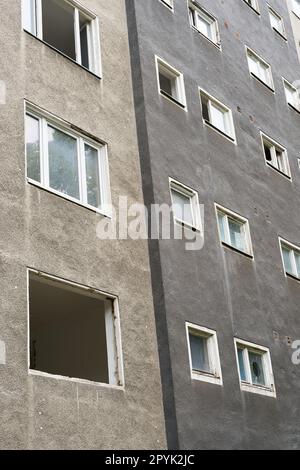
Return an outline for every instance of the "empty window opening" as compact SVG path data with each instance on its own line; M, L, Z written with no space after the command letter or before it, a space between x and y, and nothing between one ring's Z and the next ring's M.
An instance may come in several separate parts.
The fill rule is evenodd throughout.
M120 385L118 366L114 311L114 300L100 294L92 293L85 289L55 279L55 280L30 272L29 277L30 344L30 369L40 372L72 378L82 379L107 384Z

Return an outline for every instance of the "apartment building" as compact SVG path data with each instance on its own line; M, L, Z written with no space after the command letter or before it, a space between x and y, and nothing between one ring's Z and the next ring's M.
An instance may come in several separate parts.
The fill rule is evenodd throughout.
M151 240L149 245L167 435L169 447L185 449L292 449L299 448L300 438L297 427L300 417L300 368L293 359L293 344L300 336L299 306L300 302L300 118L299 95L294 83L299 77L299 67L287 5L280 0L126 0L136 112L144 195L147 204L173 204L174 225L196 232L203 229L204 245L201 250L187 251L183 240ZM204 205L204 216L199 224L200 204Z
M132 449L165 447L165 430L147 241L101 240L97 234L98 221L112 222L109 201L117 208L119 196L127 196L129 203L143 203L143 199L133 100L125 4L121 1L89 0L16 0L8 2L1 0L0 5L6 16L0 31L1 53L1 103L0 107L1 147L0 195L1 201L1 253L0 378L1 449Z
M299 60L300 60L300 1L298 0L286 0L290 15L290 18L296 46L297 51Z

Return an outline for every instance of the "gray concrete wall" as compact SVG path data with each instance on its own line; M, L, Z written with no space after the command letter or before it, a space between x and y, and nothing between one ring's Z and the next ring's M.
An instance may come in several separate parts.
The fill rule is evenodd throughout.
M273 0L272 5L284 17L288 39L287 43L271 29L266 2L260 1L260 17L243 0L200 0L200 4L213 14L219 21L222 44L222 52L190 27L186 0L174 0L175 10L174 14L158 0L127 0L128 17L131 22L130 33L135 96L145 199L149 203L171 203L167 178L172 177L198 191L200 202L205 204L205 246L200 252L186 252L182 241L150 243L151 260L168 438L170 447L201 449L222 448L297 448L300 444L300 438L297 424L300 418L299 394L300 368L291 363L292 350L285 340L288 335L294 339L300 338L299 304L300 300L300 283L284 276L278 240L279 235L300 246L300 174L297 161L300 151L299 137L300 115L286 105L281 76L292 82L298 78L298 62L287 8L284 2ZM277 393L277 399L240 391L233 341L234 336L270 348ZM191 380L189 366L185 327L186 321L217 330L224 385L219 386ZM249 219L254 255L252 260L220 245L214 206L215 201ZM203 125L197 86L202 87L232 109L237 137L237 146ZM158 94L154 58L155 53L184 74L188 109L187 113ZM292 182L266 166L259 133L261 129L287 148L292 174ZM244 44L251 47L272 65L276 90L275 94L249 75Z
M166 445L162 408L161 389L155 330L147 244L143 241L101 241L96 236L96 225L101 218L92 211L26 183L25 175L24 132L24 98L108 143L109 162L113 204L117 207L119 195L127 195L130 202L143 202L134 113L126 19L124 1L82 0L83 4L100 17L103 77L101 81L22 30L20 0L11 1L8 10L6 1L0 0L0 8L7 13L0 32L1 61L0 80L4 81L7 91L6 104L0 106L0 146L1 150L0 195L1 216L0 257L1 270L0 283L1 296L0 339L6 344L6 364L0 366L0 447L4 449L135 448L162 448ZM28 375L27 266L119 296L125 376L125 390Z

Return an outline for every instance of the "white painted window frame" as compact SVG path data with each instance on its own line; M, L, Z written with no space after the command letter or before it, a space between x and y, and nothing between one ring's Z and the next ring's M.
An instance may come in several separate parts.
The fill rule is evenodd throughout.
M188 350L189 361L191 378L194 380L198 380L222 386L223 384L221 365L218 345L217 334L215 330L208 329L208 328L199 326L190 322L186 322L186 331ZM207 345L208 357L212 373L207 373L199 371L194 370L192 366L192 359L190 342L189 335L190 331L193 331L203 337L207 339Z
M300 272L298 275L298 271L295 258L295 252L297 252L300 256L300 246L298 246L290 242L283 238L279 237L279 244L280 248L281 256L284 272L286 277L291 277L296 279L300 281ZM283 247L289 250L290 252L290 259L293 271L293 273L291 273L286 270L283 253Z
M160 57L155 54L155 61L157 81L158 91L159 94L184 110L187 111L187 106L186 97L183 74L176 69ZM176 92L177 98L171 96L170 99L166 94L161 91L159 75L159 71L162 71L171 78L175 79Z
M187 186L172 178L169 178L169 188L172 206L173 204L172 190L190 198L190 202L192 215L193 219L193 223L192 225L186 222L175 217L174 212L173 213L173 217L175 225L176 224L202 232L202 224L198 193L198 192L191 188Z
M98 17L78 2L74 0L61 0L74 8L74 26L75 46L76 58L75 62L84 68L100 78L102 77L101 50L100 44L99 21ZM79 17L80 13L87 18L90 22L87 29L88 51L90 67L88 69L82 64L80 44L80 40ZM34 0L35 4L35 18L36 34L30 31L27 31L39 39L47 44L43 39L42 5L42 0ZM71 60L74 61L73 59L66 55L61 51L57 49L59 53ZM24 17L24 4L23 2L23 19ZM24 20L23 21L23 26L26 31ZM50 43L49 46L55 49Z
M234 343L240 386L241 390L244 391L258 394L271 397L276 398L276 393L275 384L271 360L270 352L268 348L243 340L234 337ZM262 361L264 373L266 384L265 386L253 384L252 382L250 362L248 352L256 352L262 356ZM247 377L247 381L242 381L241 378L238 355L238 349L243 349L243 355L245 367L245 372Z
M198 2L194 0L188 0L188 9L190 24L190 26L203 36L210 42L215 45L219 49L221 49L221 45L220 32L219 28L218 21L215 17L204 8ZM207 35L203 34L197 26L198 18L196 14L196 24L194 24L194 20L193 16L197 13L205 20L210 23L210 24L213 29L213 35L215 40L211 39ZM193 10L193 15L192 14L191 10Z
M284 21L281 15L269 4L267 4L268 9L269 13L271 27L284 39L287 40L285 26ZM271 16L278 18L276 19L280 21L282 27L282 31L279 30L279 29L272 25L272 21Z
M272 71L271 65L267 62L258 54L252 49L250 47L246 46L245 46L248 68L250 76L255 77L258 81L262 83L274 93L275 93L275 89ZM268 80L266 81L259 76L259 75L252 71L251 70L251 60L250 56L254 57L254 60L255 58L257 64L262 64L265 66L264 70L266 70L268 74Z
M251 0L251 3L250 4L247 0L243 0L244 2L245 3L254 11L258 14L260 15L260 9L258 0ZM255 6L253 4L252 6L252 2L254 2Z
M292 9L293 13L299 18L300 18L300 2L299 4L296 0L292 0L292 6L293 4Z
M249 220L246 218L230 210L219 204L215 203L215 208L218 230L219 238L221 245L228 246L239 253L244 254L253 259L254 257L251 237ZM228 220L230 218L242 225L243 232L245 239L246 251L241 250L232 245L231 241ZM219 224L219 220L218 216L220 212L225 218L225 241L222 240L221 232Z
M288 154L286 148L284 147L266 134L264 132L260 131L261 140L265 163L267 167L271 168L281 175L287 178L292 182L292 179L289 161ZM277 159L275 151L277 147L282 153L285 168L286 172L282 171L277 163ZM271 146L271 150L272 162L269 162L266 158L264 147L264 141Z
M117 296L105 292L98 289L87 286L52 275L27 267L27 352L28 374L34 376L42 376L65 381L90 384L107 388L112 388L124 391L125 385L123 359L120 316L119 307L119 301ZM30 273L40 276L47 280L52 281L64 286L68 286L72 288L87 292L89 296L100 298L103 300L107 299L105 311L105 321L107 344L108 366L109 384L89 380L58 375L53 374L36 370L30 369L30 309L29 294L30 282L29 284ZM111 310L109 304L113 306Z
M296 87L295 88L293 84L286 79L283 76L282 78L285 95L286 101L288 105L300 112L300 99L299 92ZM295 95L295 99L296 103L292 103L288 100L288 96L286 90L288 87L292 90Z
M112 217L111 204L111 197L108 156L107 151L107 144L101 144L80 133L73 130L70 125L56 116L46 112L30 103L25 102L25 113L24 118L26 127L26 116L28 115L39 120L40 140L40 166L41 182L35 181L27 176L27 161L26 140L25 143L26 167L26 178L28 183L32 184L73 202L110 218ZM78 166L79 186L79 199L58 191L49 186L48 126L48 125L76 139L77 143ZM84 148L85 143L86 144L98 151L98 160L100 191L101 209L88 204L87 198L86 177L85 157Z
M159 0L161 4L168 8L168 10L172 11L174 14L174 0Z
M199 86L199 95L201 107L202 109L202 104L201 95L204 95L208 100L208 104L209 122L204 117L202 112L202 117L203 123L223 136L236 145L237 143L234 122L233 117L232 110L216 98L210 94L205 90ZM212 103L217 108L222 112L227 122L227 125L229 129L229 133L224 132L213 124L211 116L212 115L211 110Z

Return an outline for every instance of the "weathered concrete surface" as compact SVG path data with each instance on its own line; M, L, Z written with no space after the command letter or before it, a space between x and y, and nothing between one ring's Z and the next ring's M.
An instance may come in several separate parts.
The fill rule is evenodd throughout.
M96 236L96 224L100 219L91 211L26 183L24 145L24 98L66 120L108 143L110 173L113 203L117 206L119 194L128 196L130 202L143 202L133 103L126 18L124 1L82 0L83 4L98 15L100 20L103 77L101 81L23 31L21 25L21 0L12 0L7 10L7 2L0 0L0 8L7 13L0 32L1 59L0 79L5 82L7 90L6 104L0 106L0 145L1 153L0 190L1 222L0 229L1 300L0 323L0 338L6 344L6 365L0 365L0 448L5 449L162 448L166 445L162 406L160 376L157 352L147 244L143 241L100 241ZM33 268L114 294L119 296L125 375L125 391L28 375L28 337L26 267Z
M200 4L218 18L222 41L222 53L189 26L186 1L174 0L175 14L157 0L127 0L128 17L132 24L130 29L136 105L145 198L148 202L171 203L167 177L172 177L197 190L200 202L205 204L205 246L200 252L186 252L182 241L150 244L160 355L162 371L168 440L171 447L210 449L215 448L273 448L294 449L300 446L299 422L300 418L300 367L291 363L292 350L285 340L286 335L296 339L300 337L299 305L300 301L300 283L284 276L278 240L279 235L300 246L300 173L298 168L300 115L286 105L281 76L292 82L299 77L299 69L288 12L284 1L274 0L271 5L284 17L288 38L288 43L271 29L266 2L260 1L261 15L257 15L245 2L234 0L219 1L201 0ZM270 348L277 393L277 399L240 391L233 341L235 336ZM191 380L190 376L185 327L186 321L217 330L224 383L223 387ZM220 246L214 207L214 201L249 218L255 261ZM234 145L203 124L198 93L199 85L232 109L238 145ZM187 113L158 94L155 69L155 53L184 74L188 109ZM259 130L264 131L287 148L293 180L289 181L265 165ZM244 44L251 47L272 65L276 95L249 75ZM281 337L278 342L274 337L274 330ZM137 21L135 30L134 12Z

